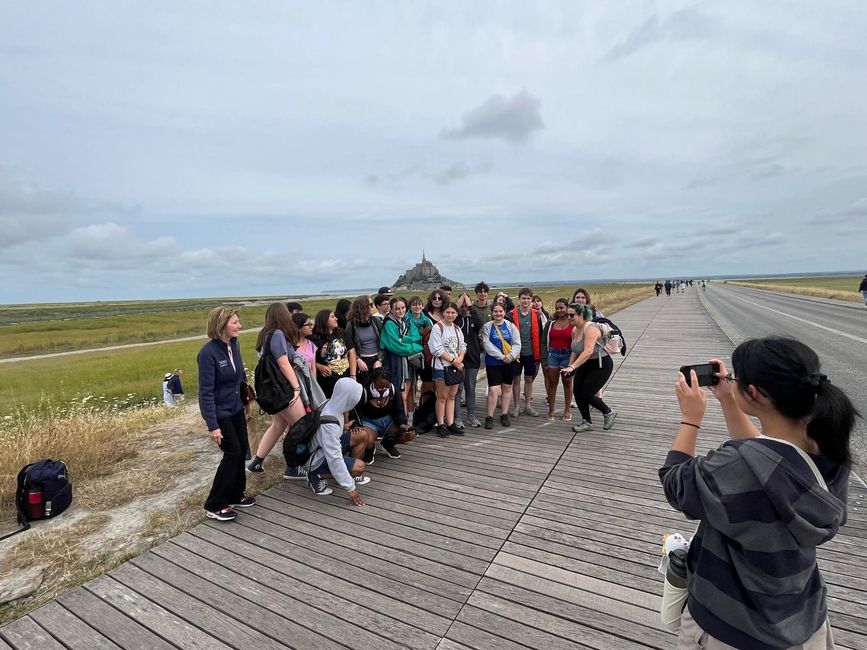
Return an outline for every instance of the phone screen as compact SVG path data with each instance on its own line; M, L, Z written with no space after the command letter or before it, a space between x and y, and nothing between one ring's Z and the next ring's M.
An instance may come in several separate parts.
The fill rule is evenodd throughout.
M715 363L707 363L705 364L688 365L680 367L680 372L685 376L687 384L691 386L691 378L690 371L695 370L698 380L698 386L704 386L715 385L719 383L719 379L716 375L720 370L719 364Z

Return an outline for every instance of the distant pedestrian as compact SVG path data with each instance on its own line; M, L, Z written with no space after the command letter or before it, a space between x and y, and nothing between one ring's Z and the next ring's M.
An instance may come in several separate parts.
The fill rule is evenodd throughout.
M169 378L168 385L169 389L176 404L184 400L185 396L181 381L181 377L184 371L180 368L175 368L170 379Z
M165 373L162 383L163 399L165 406L172 407L176 406L176 404L169 383L173 376L173 373Z
M866 273L859 286L859 290L862 294L864 301L865 307L867 307L867 275Z
M656 295L658 298L660 294L663 287L662 283L658 280L655 284L654 288L656 293Z
M665 283L665 295L671 297L671 280L666 280Z
M249 446L244 406L241 400L239 388L246 377L238 340L242 326L236 311L229 306L219 306L208 314L207 333L210 340L203 346L197 357L199 380L199 408L212 440L224 452L213 481L212 487L204 505L208 517L222 521L234 520L236 516L235 508L255 505L255 499L244 494L246 479L244 468L244 450Z

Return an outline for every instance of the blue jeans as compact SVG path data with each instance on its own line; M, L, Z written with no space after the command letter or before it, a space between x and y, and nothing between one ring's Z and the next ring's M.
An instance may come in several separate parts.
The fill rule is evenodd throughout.
M377 437L382 437L386 435L388 431L394 424L393 418L389 415L385 415L385 416L372 420L361 418L361 424L365 427L372 429L377 433ZM400 395L398 395L394 398L400 399Z

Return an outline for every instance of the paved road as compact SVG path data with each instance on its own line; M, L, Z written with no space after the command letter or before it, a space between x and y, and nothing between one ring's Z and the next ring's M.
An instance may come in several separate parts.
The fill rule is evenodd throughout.
M833 382L844 389L862 414L867 415L867 309L861 304L712 283L702 297L709 311L728 335L737 343L746 339L774 334L791 336L804 342L818 353L823 364L823 370ZM853 447L860 465L859 474L864 475L867 468L867 418L857 422Z

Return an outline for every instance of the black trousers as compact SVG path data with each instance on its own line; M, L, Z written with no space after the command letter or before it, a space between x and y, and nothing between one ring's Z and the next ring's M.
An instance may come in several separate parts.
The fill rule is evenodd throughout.
M209 511L218 511L231 504L238 503L244 495L246 483L245 465L245 451L249 446L245 415L243 409L237 413L227 418L217 419L223 437L219 448L223 451L223 456L217 469L210 492L205 503L205 509Z
M611 410L601 398L596 397L596 393L602 388L609 378L613 370L613 361L610 356L602 356L602 363L601 368L598 357L594 356L583 363L575 372L573 378L573 394L583 419L590 422L590 407L592 406L605 414Z

